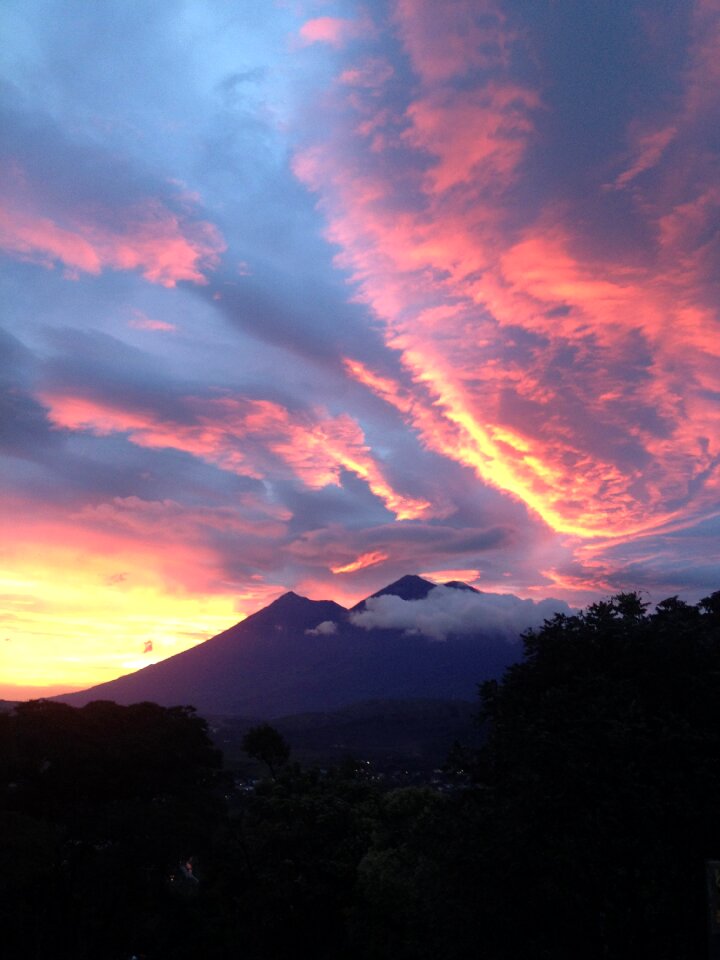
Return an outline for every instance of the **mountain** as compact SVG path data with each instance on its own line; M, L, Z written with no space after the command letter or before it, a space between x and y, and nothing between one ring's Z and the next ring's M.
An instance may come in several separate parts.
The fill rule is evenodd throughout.
M86 690L54 698L77 706L101 698L124 704L146 700L165 705L192 704L203 714L272 718L299 713L337 710L359 701L410 699L474 699L478 682L498 675L521 654L517 636L522 628L531 625L530 607L539 616L531 602L512 598L517 606L531 604L519 628L508 627L506 612L499 621L494 606L505 609L510 598L476 592L460 582L440 586L416 576L405 576L348 610L331 601L314 601L290 592L229 629L195 647L136 672ZM393 623L400 610L407 623ZM444 617L449 625L447 634L438 623Z
M406 601L411 601L424 599L436 584L416 575L406 575L356 604L351 610L356 611L365 609L368 600L375 599L382 596L396 596Z

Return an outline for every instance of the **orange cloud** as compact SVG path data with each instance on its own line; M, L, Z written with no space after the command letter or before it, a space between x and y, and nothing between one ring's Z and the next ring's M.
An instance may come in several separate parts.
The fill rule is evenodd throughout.
M88 430L100 435L116 432L126 433L131 441L141 446L178 449L198 457L223 469L260 479L278 469L278 463L284 464L303 484L312 489L341 484L342 471L353 473L366 482L369 488L399 520L423 516L432 509L428 501L403 495L394 490L366 443L361 427L347 415L331 416L321 408L310 413L294 413L274 402L226 396L218 398L186 398L185 403L191 415L189 422L172 421L145 410L126 409L101 400L63 394L45 393L41 398L49 410L49 416L56 426L71 430Z
M296 160L295 173L322 197L330 240L339 245L338 264L351 273L360 296L384 324L386 344L399 353L404 386L349 358L346 370L401 413L428 447L471 468L481 480L520 499L556 531L582 538L620 539L691 522L713 508L720 482L720 417L715 399L720 391L717 264L720 247L713 228L720 206L714 177L701 179L679 135L690 122L682 115L660 124L634 123L634 157L615 184L646 190L634 217L644 216L646 232L658 240L634 251L602 249L583 220L562 204L548 203L520 222L510 191L522 183L541 96L511 76L519 41L492 4L397 4L397 27L420 83L417 94L401 115L354 94L343 135L305 150ZM692 91L714 74L707 48L720 49L720 17L710 30L708 4L699 4L697 19L708 27L686 75L699 131L708 102ZM640 173L671 160L677 165L672 178L640 179ZM392 162L399 149L404 162Z
M381 551L372 551L360 555L355 560L343 565L330 567L332 574L343 574L352 573L378 564L383 562L389 558L388 554Z
M480 579L481 573L479 570L462 568L461 569L453 568L421 573L422 577L441 583L452 581L459 581L471 584L475 581Z

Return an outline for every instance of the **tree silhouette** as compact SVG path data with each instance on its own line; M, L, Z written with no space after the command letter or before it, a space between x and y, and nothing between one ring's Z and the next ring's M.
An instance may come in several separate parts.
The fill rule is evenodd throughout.
M242 742L242 748L249 756L262 762L268 767L271 776L275 779L277 769L288 761L290 753L290 748L278 730L269 724L265 723L253 727L244 735Z
M497 942L489 955L509 958L528 950L538 956L595 958L630 955L682 960L701 955L704 945L703 861L719 856L720 840L717 801L720 790L720 593L693 606L671 597L651 612L636 594L622 594L574 616L558 615L524 637L525 659L508 670L501 682L484 683L480 691L488 739L478 758L475 775L490 831L485 855L491 867L487 880Z

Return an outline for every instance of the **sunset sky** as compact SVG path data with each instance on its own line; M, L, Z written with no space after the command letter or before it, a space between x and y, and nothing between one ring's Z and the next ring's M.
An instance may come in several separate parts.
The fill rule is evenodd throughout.
M24 697L88 686L170 656L222 630L287 590L349 604L407 572L470 582L480 589L581 604L620 590L640 589L650 602L675 594L693 602L720 587L720 0L382 0L360 3L327 0L2 0L0 184L0 440L2 499L0 553L0 697Z

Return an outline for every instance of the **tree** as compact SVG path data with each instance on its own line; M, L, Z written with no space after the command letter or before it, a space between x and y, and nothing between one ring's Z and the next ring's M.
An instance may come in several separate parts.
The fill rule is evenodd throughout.
M524 636L525 658L507 671L502 681L481 686L482 712L489 736L477 759L475 778L489 827L484 858L490 868L478 886L487 885L491 956L511 957L528 950L537 956L597 958L630 955L682 960L702 954L705 935L702 875L704 859L718 857L720 841L717 801L720 790L720 636L718 625L719 593L694 606L670 597L650 613L637 594L622 594L574 616L559 615Z
M125 957L160 944L178 958L184 957L193 926L187 904L176 905L168 880L176 864L210 849L212 836L225 814L218 781L219 755L208 738L206 723L188 707L165 708L148 703L125 706L98 701L79 709L46 700L19 704L0 728L5 755L0 764L0 834L4 834L4 864L20 863L20 867L5 870L0 911L4 945L12 956L72 958Z
M269 724L265 723L249 729L243 738L242 743L243 750L251 757L260 761L268 767L271 776L275 778L277 769L288 761L290 754L290 748L278 730Z

